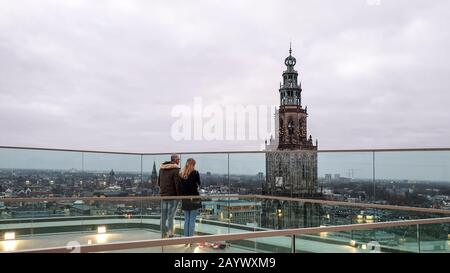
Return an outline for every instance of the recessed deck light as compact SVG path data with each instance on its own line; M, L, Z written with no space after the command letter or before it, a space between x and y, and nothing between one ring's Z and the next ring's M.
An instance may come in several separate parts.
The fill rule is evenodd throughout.
M97 228L97 232L98 234L102 234L106 233L106 226L98 226Z
M4 235L4 240L15 240L15 232L5 232Z

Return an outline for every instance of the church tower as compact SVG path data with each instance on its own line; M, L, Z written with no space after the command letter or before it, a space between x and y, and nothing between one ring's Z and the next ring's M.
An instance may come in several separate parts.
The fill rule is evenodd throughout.
M158 175L157 174L155 162L154 161L153 167L150 178L151 184L151 185L154 189L157 185L157 183Z
M298 73L295 69L296 59L292 54L292 50L290 46L289 52L289 56L285 58L284 63L286 67L282 74L283 80L280 84L279 91L280 104L278 112L278 146L276 150L270 150L266 152L266 167L267 179L263 189L263 194L296 197L312 197L317 196L317 142L314 144L311 136L307 137L307 107L303 108L302 93L302 88Z
M272 139L266 147L266 181L262 188L262 195L310 198L320 197L317 186L317 139L314 146L312 137L307 135L307 107L303 108L302 88L298 72L294 69L297 62L290 47L289 56L285 58L286 69L282 73L283 80L279 88L280 105L276 115L277 136L274 141L278 146L272 145ZM291 202L275 200L262 201L262 210L261 223L262 227L274 228L279 229L305 227L314 227L320 225L321 205L304 202Z
M312 137L307 138L307 108L302 108L302 92L301 83L298 77L298 73L294 68L296 64L296 58L292 54L292 50L290 47L289 51L289 55L285 60L286 69L283 73L283 82L280 86L279 90L280 98L280 106L278 111L279 125L279 137L278 150L317 150L317 145L313 145Z

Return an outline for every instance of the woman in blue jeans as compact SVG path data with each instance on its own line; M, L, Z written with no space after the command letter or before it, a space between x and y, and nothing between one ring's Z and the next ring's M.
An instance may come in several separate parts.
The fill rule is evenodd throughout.
M181 183L180 181L181 189L181 194L184 196L199 196L198 189L200 185L200 177L199 172L195 170L195 166L196 162L193 158L188 158L185 165L180 171ZM184 212L184 236L187 237L193 236L195 228L196 217L198 213L198 211L201 207L201 203L200 199L191 199L182 199L182 208Z

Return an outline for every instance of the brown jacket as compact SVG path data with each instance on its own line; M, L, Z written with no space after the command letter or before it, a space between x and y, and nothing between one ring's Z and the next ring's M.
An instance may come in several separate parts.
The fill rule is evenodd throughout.
M180 182L180 178L179 173L180 169L177 164L168 161L161 164L159 172L158 181L158 185L160 188L160 196L172 196L181 195Z

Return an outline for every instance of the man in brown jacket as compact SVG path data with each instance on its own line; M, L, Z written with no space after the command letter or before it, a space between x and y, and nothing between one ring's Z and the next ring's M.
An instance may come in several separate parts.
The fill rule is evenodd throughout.
M177 154L171 154L171 161L168 161L161 164L159 172L158 181L158 185L160 189L160 196L175 196L180 195L180 186L179 165L180 159ZM173 237L174 216L179 202L179 200L166 200L161 201L161 232L163 238L168 237Z

